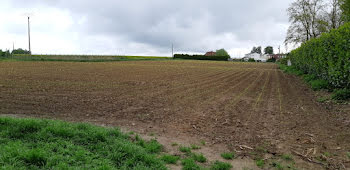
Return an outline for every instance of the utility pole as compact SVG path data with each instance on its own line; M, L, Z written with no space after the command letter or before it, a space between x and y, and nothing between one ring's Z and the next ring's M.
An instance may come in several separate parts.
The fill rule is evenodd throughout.
M31 55L31 51L30 38L30 18L28 15L28 34L29 48L29 52Z
M279 49L279 54L281 54L280 51L280 45L278 49Z
M174 57L174 48L172 43L172 57Z
M13 44L13 49L11 53L11 56L13 56L14 48L14 41Z

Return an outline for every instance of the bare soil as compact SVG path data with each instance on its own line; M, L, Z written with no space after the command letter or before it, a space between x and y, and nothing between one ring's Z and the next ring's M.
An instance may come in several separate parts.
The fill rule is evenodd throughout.
M258 169L254 161L262 158L266 163L264 169L273 168L275 162L281 163L285 168L312 169L343 169L350 168L350 159L347 155L350 150L350 108L348 104L337 104L333 102L319 103L316 99L321 95L327 95L326 92L314 92L296 76L285 74L279 70L277 64L194 61L132 61L130 62L81 63L57 62L0 62L0 115L10 116L47 118L81 122L88 122L105 126L117 126L126 131L133 131L150 138L156 137L165 147L168 153L178 154L177 147L171 145L175 142L182 145L198 144L202 147L198 152L204 153L211 161L223 159L219 157L222 152L233 151L237 153L239 157L231 162L236 169L248 168L253 169ZM294 161L283 160L282 155L292 155ZM201 145L201 141L205 141L207 145ZM173 169L179 169L179 166L172 166Z

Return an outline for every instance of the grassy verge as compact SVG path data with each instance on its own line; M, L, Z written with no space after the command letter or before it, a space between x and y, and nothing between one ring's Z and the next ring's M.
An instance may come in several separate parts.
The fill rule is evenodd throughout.
M161 150L161 146L156 140L148 141L144 141L138 137L133 138L114 128L104 128L81 123L74 124L61 121L29 119L20 119L0 117L0 169L166 169L164 163L156 156Z
M103 62L124 61L130 61L149 60L170 60L174 58L166 57L145 56L109 56L79 55L30 55L32 56L26 55L16 55L6 58L1 58L0 61L49 61L53 61L74 62Z
M326 90L330 92L332 92L332 99L338 101L342 101L350 99L350 89L332 89L330 85L326 80L317 78L318 77L312 74L303 74L305 73L291 66L287 66L283 64L279 64L280 69L284 71L285 73L292 74L302 77L305 82L310 85L311 88L316 91L321 90ZM324 102L325 98L323 98L321 99L318 100Z

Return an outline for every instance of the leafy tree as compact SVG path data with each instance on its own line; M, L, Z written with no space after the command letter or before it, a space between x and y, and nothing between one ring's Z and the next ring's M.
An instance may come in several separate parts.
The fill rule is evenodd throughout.
M21 48L17 48L19 49L14 49L12 52L12 54L30 54L30 51L25 50Z
M259 47L253 47L253 50L252 48L251 53L255 53L262 54L261 46L257 46Z
M330 0L330 3L326 5L330 7L330 11L329 12L325 11L324 18L325 22L327 22L326 24L328 27L328 31L332 30L330 29L335 29L340 27L340 26L344 24L344 20L342 18L342 12L341 5L343 0Z
M264 50L264 54L274 54L274 51L272 46L267 46Z
M228 52L224 49L218 49L220 50L216 50L216 56L229 56Z
M350 22L350 0L342 0L341 3L341 7L340 7L342 11L342 19L346 22Z
M350 0L295 0L288 9L289 21L292 23L288 29L287 36L285 40L285 44L290 44L292 43L297 44L305 42L311 39L319 37L322 33L329 32L333 29L337 29L345 23L350 21Z
M322 19L321 14L324 10L323 0L297 0L292 3L288 9L289 21L292 23L288 29L287 36L285 40L285 44L293 43L296 44L304 42L317 37L328 30L325 29L327 24Z
M10 55L10 54L9 50L3 51L0 49L0 57L9 57Z

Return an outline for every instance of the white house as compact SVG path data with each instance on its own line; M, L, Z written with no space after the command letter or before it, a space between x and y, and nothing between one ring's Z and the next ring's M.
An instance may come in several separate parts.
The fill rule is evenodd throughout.
M247 53L243 59L246 61L247 61L251 58L252 58L256 61L261 62L266 62L270 57L267 55L263 55L256 53L249 53L248 55Z

